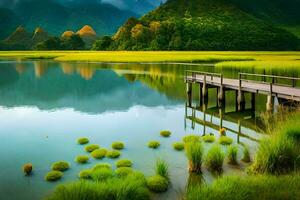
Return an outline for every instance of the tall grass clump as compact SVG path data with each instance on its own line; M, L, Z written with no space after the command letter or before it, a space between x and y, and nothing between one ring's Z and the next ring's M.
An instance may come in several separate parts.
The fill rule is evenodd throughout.
M254 199L258 200L281 199L297 199L300 195L300 174L294 174L287 176L279 176L257 175L248 176L244 177L238 176L224 176L220 178L215 180L212 184L202 185L197 185L189 187L184 199L189 200L201 200L199 199L212 200L218 199L227 200L249 200Z
M253 165L249 168L250 172L259 173L265 173L278 174L285 173L291 171L294 167L294 163L296 156L294 142L289 138L284 135L277 135L267 139L262 140L259 147L255 157Z
M135 172L125 177L119 178L108 178L105 182L99 181L88 181L84 180L78 181L71 183L59 185L52 194L45 199L49 200L100 200L98 199L105 200L149 200L150 196L149 192L146 186L146 182L144 176Z
M204 152L202 143L200 142L190 142L186 144L186 148L185 149L186 155L189 161L189 172L196 173L201 173L201 168L203 156L203 152Z
M238 158L238 147L236 146L231 145L231 147L230 145L227 152L227 156L228 164L235 165L239 164L238 163L237 159L238 160L237 156Z
M250 152L249 151L249 147L247 145L243 145L243 154L242 161L246 163L252 162L251 161Z
M114 175L114 171L113 173L112 169L102 168L98 168L100 169L94 169L91 174L92 179L95 181L105 181L113 177Z
M207 153L205 160L205 164L208 168L209 170L220 173L221 171L222 173L223 165L223 164L225 156L221 149L219 145L215 145L211 147Z
M159 175L167 179L168 181L169 179L169 167L168 163L164 160L160 159L157 159L155 167L155 171L156 175Z

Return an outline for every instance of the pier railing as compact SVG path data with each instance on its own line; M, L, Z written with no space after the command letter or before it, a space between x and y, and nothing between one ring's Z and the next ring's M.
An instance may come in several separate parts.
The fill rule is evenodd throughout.
M198 71L186 70L185 73L185 80L187 80L187 78L192 78L191 82L192 80L194 83L197 79L197 74L199 77L200 75L203 82L209 81L212 81L217 78L221 85L223 84L223 75L219 73L208 72Z
M242 81L248 81L261 83L273 85L287 86L292 87L297 87L297 81L300 81L300 78L290 77L283 76L269 75L260 74L244 73L239 73L239 80ZM249 79L249 77L254 77L251 79ZM260 80L257 80L257 78L260 78ZM281 83L280 81L281 79Z

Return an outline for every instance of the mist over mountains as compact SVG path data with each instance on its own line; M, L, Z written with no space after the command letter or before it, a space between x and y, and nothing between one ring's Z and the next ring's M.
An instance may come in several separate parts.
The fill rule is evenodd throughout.
M52 35L60 35L66 30L74 30L78 29L84 25L88 24L95 28L98 35L102 35L111 34L115 32L121 24L123 24L129 17L138 17L155 8L155 6L160 4L161 0L42 0L0 0L0 40L5 38L20 25L23 25L27 30L32 31L37 27L41 27Z

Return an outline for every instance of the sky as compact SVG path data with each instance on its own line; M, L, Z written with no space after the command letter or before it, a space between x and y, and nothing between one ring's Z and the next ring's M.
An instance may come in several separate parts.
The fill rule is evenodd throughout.
M101 3L101 2L108 3L112 4L120 8L128 8L133 5L138 1L144 1L155 6L160 5L158 4L162 1L160 0L54 0L52 1L57 1L62 3L79 2L88 2L88 1L92 2L96 2ZM0 6L3 7L12 8L17 2L24 1L38 1L36 0L0 0ZM41 0L37 0L39 1ZM46 0L42 0L44 1Z

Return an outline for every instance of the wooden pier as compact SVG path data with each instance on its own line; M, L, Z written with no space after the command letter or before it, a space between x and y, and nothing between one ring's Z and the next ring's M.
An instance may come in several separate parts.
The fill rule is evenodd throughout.
M185 79L187 90L188 106L191 106L192 100L192 84L199 84L200 102L207 101L208 97L208 88L216 88L218 97L218 105L221 107L225 105L226 90L232 90L236 91L236 107L238 111L245 110L245 92L251 93L251 100L252 104L255 104L255 94L262 94L267 96L266 107L266 111L272 111L274 108L274 98L293 101L300 102L300 88L296 84L300 79L300 78L287 77L281 76L266 75L245 73L239 73L237 79L229 78L224 78L222 74L205 72L187 70L185 74Z

